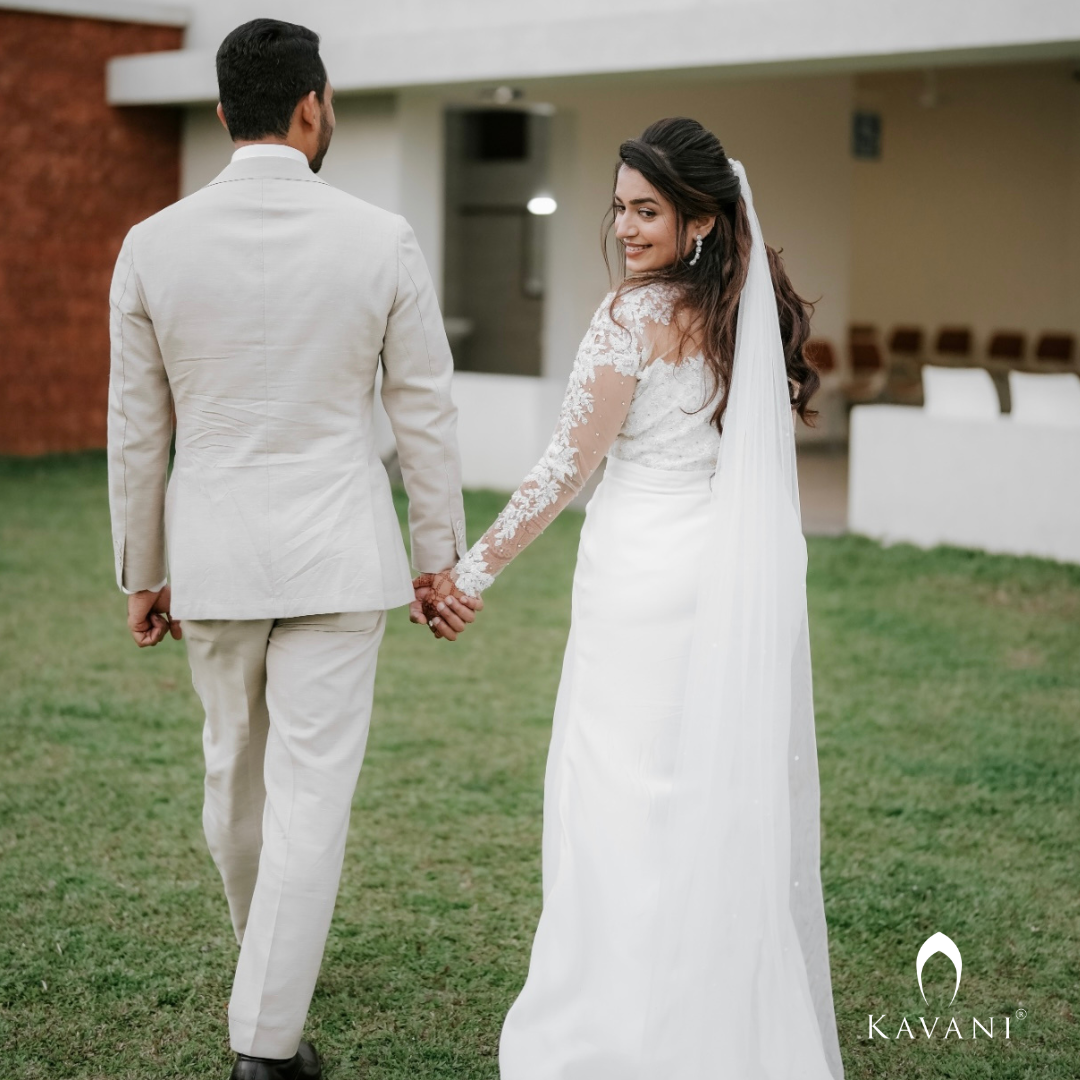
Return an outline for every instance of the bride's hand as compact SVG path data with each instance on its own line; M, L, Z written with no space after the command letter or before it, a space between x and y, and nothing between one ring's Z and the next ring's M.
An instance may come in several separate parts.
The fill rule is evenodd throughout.
M448 569L435 574L420 574L413 582L416 599L410 606L410 619L415 623L426 623L436 637L452 641L465 630L467 624L475 621L475 613L484 607L482 598L468 596L459 590L454 581L452 570Z

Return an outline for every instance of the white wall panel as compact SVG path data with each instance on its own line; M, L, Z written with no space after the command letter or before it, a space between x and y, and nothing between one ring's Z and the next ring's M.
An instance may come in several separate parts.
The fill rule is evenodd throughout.
M929 417L923 410L900 406L859 406L852 412L849 503L849 529L886 542L908 542L924 547L948 544L1008 554L1040 556L1080 564L1080 475L1073 464L1080 458L1080 429L1015 423L1007 416L985 422Z

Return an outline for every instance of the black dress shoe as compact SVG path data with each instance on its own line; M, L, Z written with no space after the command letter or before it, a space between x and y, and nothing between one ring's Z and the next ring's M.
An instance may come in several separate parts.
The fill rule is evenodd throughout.
M322 1071L319 1057L312 1044L301 1041L297 1054L293 1058L285 1060L276 1060L259 1058L238 1054L229 1080L322 1080Z

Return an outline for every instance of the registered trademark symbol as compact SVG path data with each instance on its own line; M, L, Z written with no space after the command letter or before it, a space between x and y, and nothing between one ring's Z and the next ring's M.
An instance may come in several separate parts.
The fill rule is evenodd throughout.
M1015 1015L1016 1019L1021 1020L1025 1018L1028 1012L1022 1008L1015 1011Z

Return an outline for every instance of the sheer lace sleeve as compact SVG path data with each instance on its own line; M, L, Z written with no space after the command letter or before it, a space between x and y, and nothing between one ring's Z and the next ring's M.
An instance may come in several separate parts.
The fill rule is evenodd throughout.
M618 302L614 321L610 313L611 295L601 304L578 351L551 442L536 466L531 470L494 523L454 568L454 577L460 591L475 597L491 585L496 575L550 523L584 486L619 434L628 413L640 373L648 357L642 355L642 326L646 313L636 291Z

